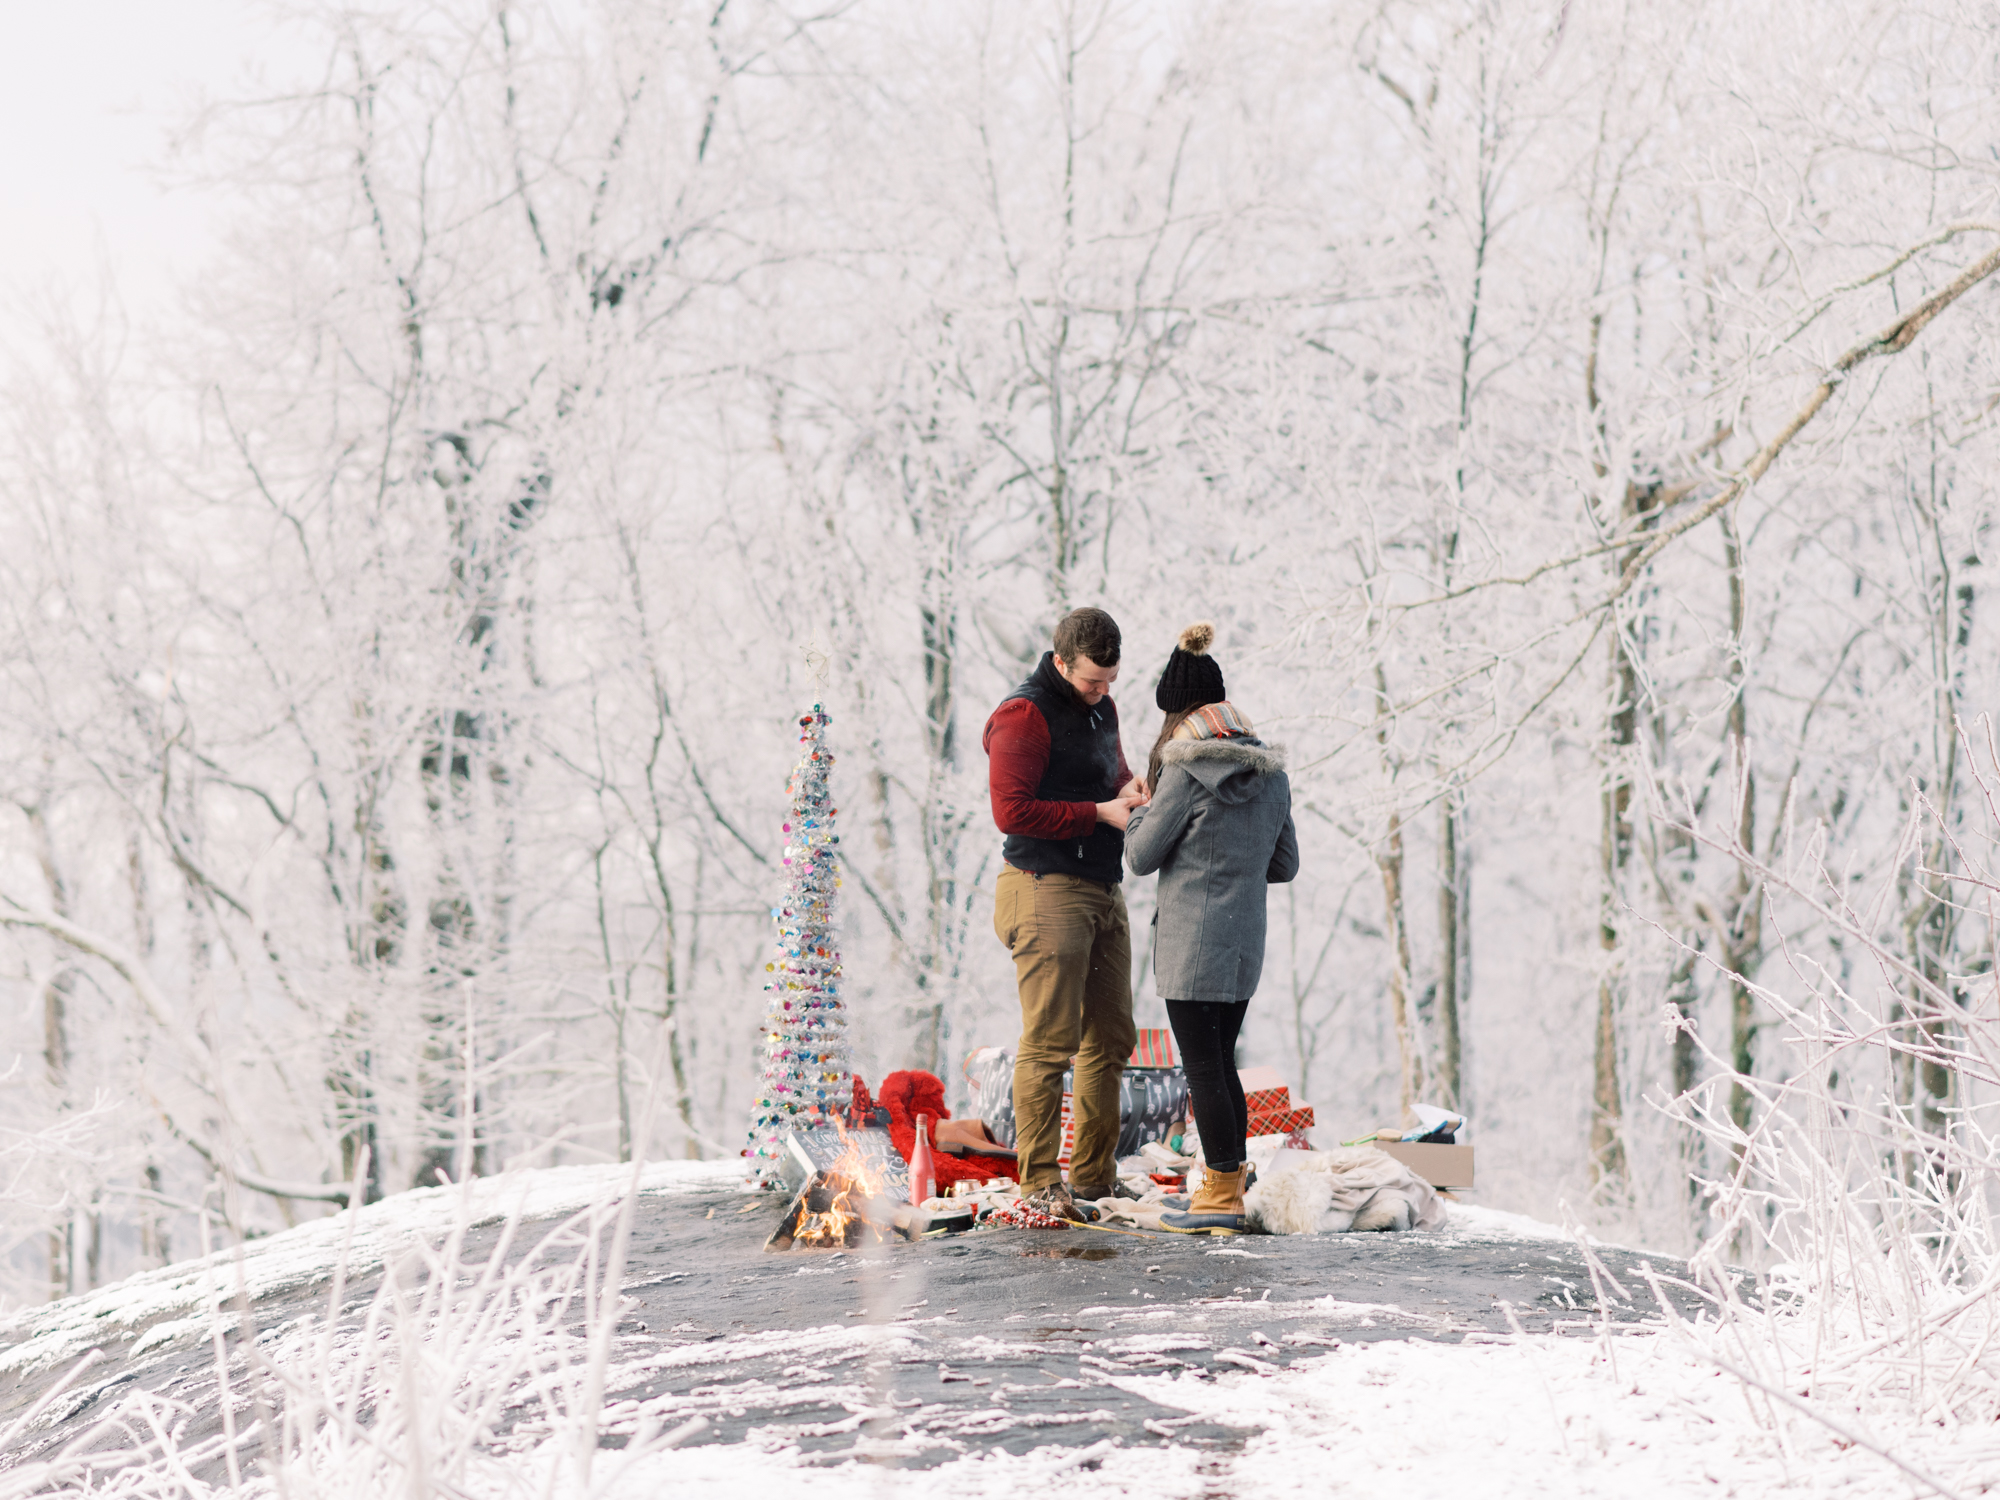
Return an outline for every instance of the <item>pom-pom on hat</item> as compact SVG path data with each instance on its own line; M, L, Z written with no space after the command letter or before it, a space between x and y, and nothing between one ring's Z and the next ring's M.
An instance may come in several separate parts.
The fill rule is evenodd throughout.
M1170 713L1224 701L1226 696L1221 668L1207 652L1214 638L1213 622L1201 621L1187 627L1181 632L1178 645L1172 653L1156 688L1156 704L1162 711Z

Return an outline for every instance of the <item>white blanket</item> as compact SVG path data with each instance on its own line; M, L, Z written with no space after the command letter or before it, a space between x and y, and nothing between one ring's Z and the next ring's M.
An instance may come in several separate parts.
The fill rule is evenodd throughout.
M1357 1232L1440 1228L1446 1220L1446 1206L1435 1190L1402 1163L1373 1147L1346 1147L1323 1151L1279 1151L1245 1197L1251 1227L1267 1233Z
M1258 1164L1259 1180L1245 1196L1248 1226L1252 1231L1275 1234L1433 1229L1445 1224L1446 1206L1434 1189L1403 1164L1372 1147L1312 1151L1280 1150ZM1140 1176L1128 1182L1146 1190L1143 1201L1106 1197L1095 1204L1107 1218L1159 1229L1160 1215L1168 1209L1163 1190ZM1198 1175L1199 1167L1186 1163Z

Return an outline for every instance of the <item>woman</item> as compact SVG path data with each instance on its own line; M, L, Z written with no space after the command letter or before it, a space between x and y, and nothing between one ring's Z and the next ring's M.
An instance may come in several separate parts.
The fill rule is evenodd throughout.
M1159 871L1153 950L1153 969L1181 1052L1207 1168L1186 1212L1167 1212L1161 1226L1178 1232L1230 1234L1243 1229L1247 1107L1235 1063L1236 1040L1261 973L1266 935L1266 885L1294 879L1299 861L1283 752L1258 740L1249 721L1225 697L1221 669L1207 653L1215 629L1204 621L1184 629L1156 689L1156 702L1166 715L1147 773L1151 803L1132 812L1126 831L1125 856L1137 876Z

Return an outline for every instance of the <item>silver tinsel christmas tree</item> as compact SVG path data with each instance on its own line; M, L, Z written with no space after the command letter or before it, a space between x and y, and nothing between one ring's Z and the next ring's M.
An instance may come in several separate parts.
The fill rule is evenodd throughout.
M778 954L767 966L766 1056L744 1154L752 1183L773 1185L786 1135L794 1129L822 1125L846 1114L853 1100L846 1012L839 991L841 967L833 932L833 903L839 882L835 815L828 778L834 758L824 739L829 717L818 703L799 720L801 753L790 779L791 811L785 826L784 891L773 911Z

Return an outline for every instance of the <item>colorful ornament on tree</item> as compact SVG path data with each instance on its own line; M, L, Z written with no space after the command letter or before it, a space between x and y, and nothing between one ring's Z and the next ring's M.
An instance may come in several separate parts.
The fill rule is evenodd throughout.
M791 1131L845 1119L854 1097L845 1007L839 995L840 962L832 931L834 895L839 886L836 822L828 778L834 758L824 741L829 717L817 703L799 719L801 752L788 784L791 801L783 859L785 890L772 912L777 940L777 956L768 964L765 1061L745 1150L751 1184L775 1186L785 1139Z

